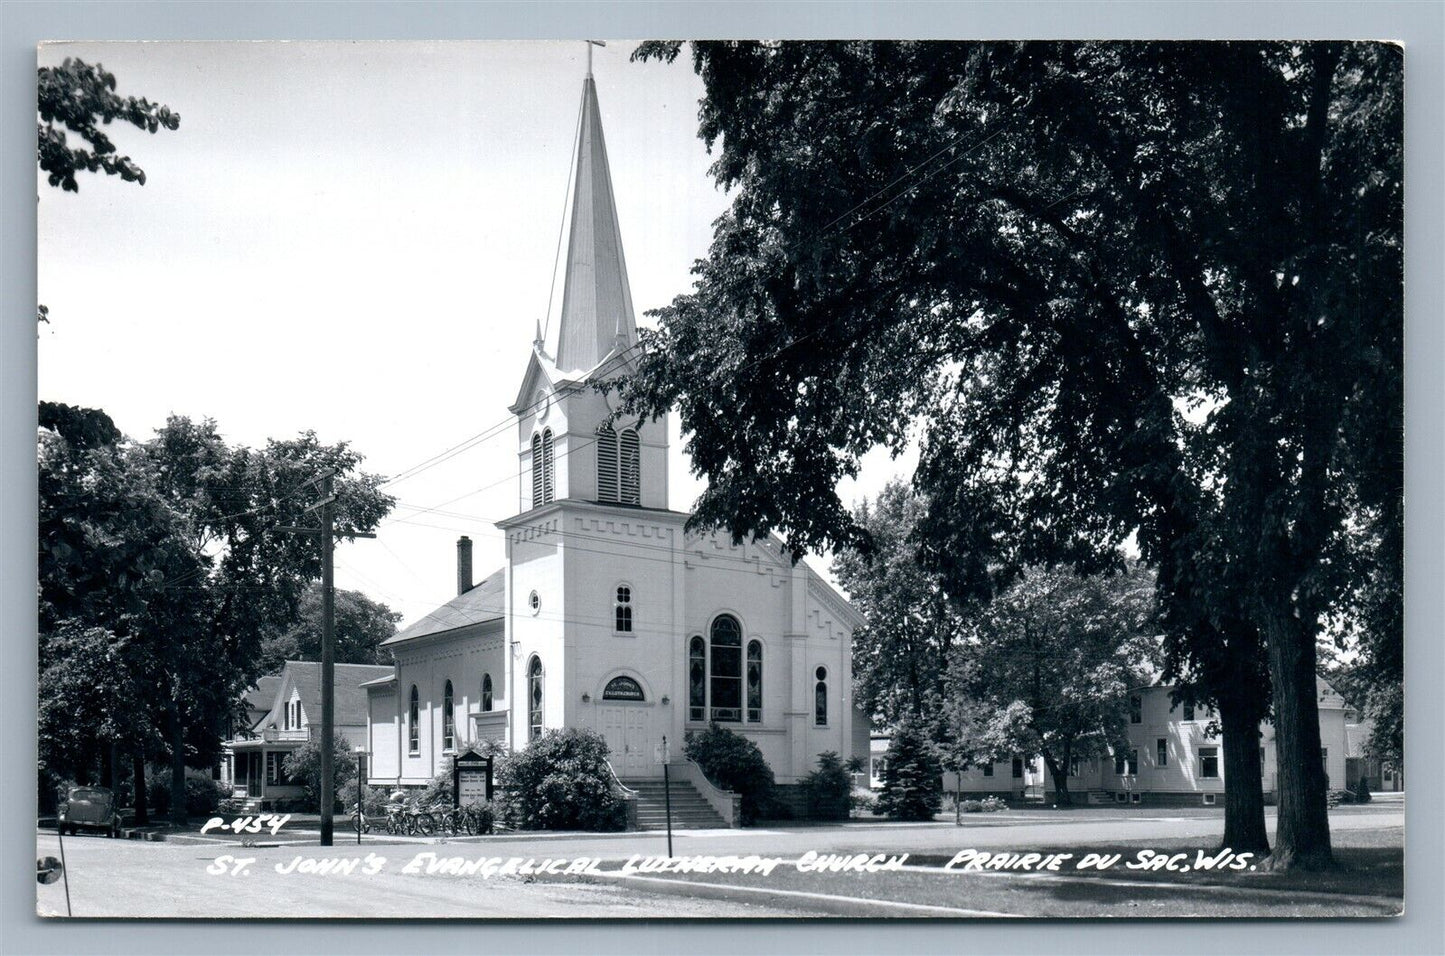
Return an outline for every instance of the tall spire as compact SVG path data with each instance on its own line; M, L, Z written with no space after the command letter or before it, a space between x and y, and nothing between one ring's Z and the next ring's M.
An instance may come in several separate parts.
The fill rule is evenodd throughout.
M590 69L584 83L562 305L554 363L563 372L592 369L619 344L626 346L635 343L635 323L595 86Z

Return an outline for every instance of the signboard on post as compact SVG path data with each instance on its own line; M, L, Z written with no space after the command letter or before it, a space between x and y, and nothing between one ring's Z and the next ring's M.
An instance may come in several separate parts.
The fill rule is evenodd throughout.
M481 801L491 801L493 793L493 758L479 753L472 749L457 755L454 761L453 780L454 806L462 806Z

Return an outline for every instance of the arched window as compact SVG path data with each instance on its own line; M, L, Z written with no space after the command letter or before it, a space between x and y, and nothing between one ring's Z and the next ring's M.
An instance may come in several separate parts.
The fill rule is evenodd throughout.
M625 504L640 505L640 442L636 430L628 428L620 432L619 449L620 456L619 471L620 501Z
M528 707L529 721L528 740L535 740L541 735L543 723L543 669L539 658L533 655L528 668Z
M827 726L828 720L827 668L819 665L815 672L815 725L820 726Z
M633 631L632 608L632 594L629 586L623 585L617 587L615 598L615 631L619 633L629 633Z
M493 708L493 686L492 679L489 673L485 673L483 677L481 687L481 708L483 712L491 712Z
M408 714L409 753L415 755L419 753L419 694L416 686L412 685L410 692Z
M710 635L710 670L711 720L727 722L741 722L743 705L742 640L741 628L736 618L725 614L717 617L713 622Z
M617 502L619 498L618 457L618 436L610 423L604 423L597 429L597 497L599 502Z
M689 643L689 708L688 719L694 721L706 721L706 647L702 636L693 636Z
M454 695L452 681L446 680L444 688L443 713L443 750L448 751L455 749L454 702Z
M760 722L762 714L762 646L759 640L751 640L747 648L746 675L746 693L747 721L751 723Z
M553 434L549 427L539 434L534 434L532 441L532 506L536 507L554 500L555 488Z

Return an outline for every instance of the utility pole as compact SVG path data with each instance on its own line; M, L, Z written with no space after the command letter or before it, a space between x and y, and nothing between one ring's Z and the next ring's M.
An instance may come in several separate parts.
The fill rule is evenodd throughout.
M320 749L321 763L320 826L320 846L332 846L334 834L334 645L334 589L333 556L336 533L334 526L334 469L327 468L312 482L321 484L321 499L305 509L305 513L319 510L321 514L321 528L282 526L278 530L305 533L319 534L321 538L323 608L321 679L322 719ZM341 536L375 538L374 534L345 529Z

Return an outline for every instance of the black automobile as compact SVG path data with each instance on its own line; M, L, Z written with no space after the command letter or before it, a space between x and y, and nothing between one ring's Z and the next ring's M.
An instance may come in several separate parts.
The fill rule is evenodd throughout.
M120 835L122 820L121 810L117 807L113 792L105 787L81 786L70 788L65 800L58 809L57 828L72 835L80 829L98 830L113 838Z

